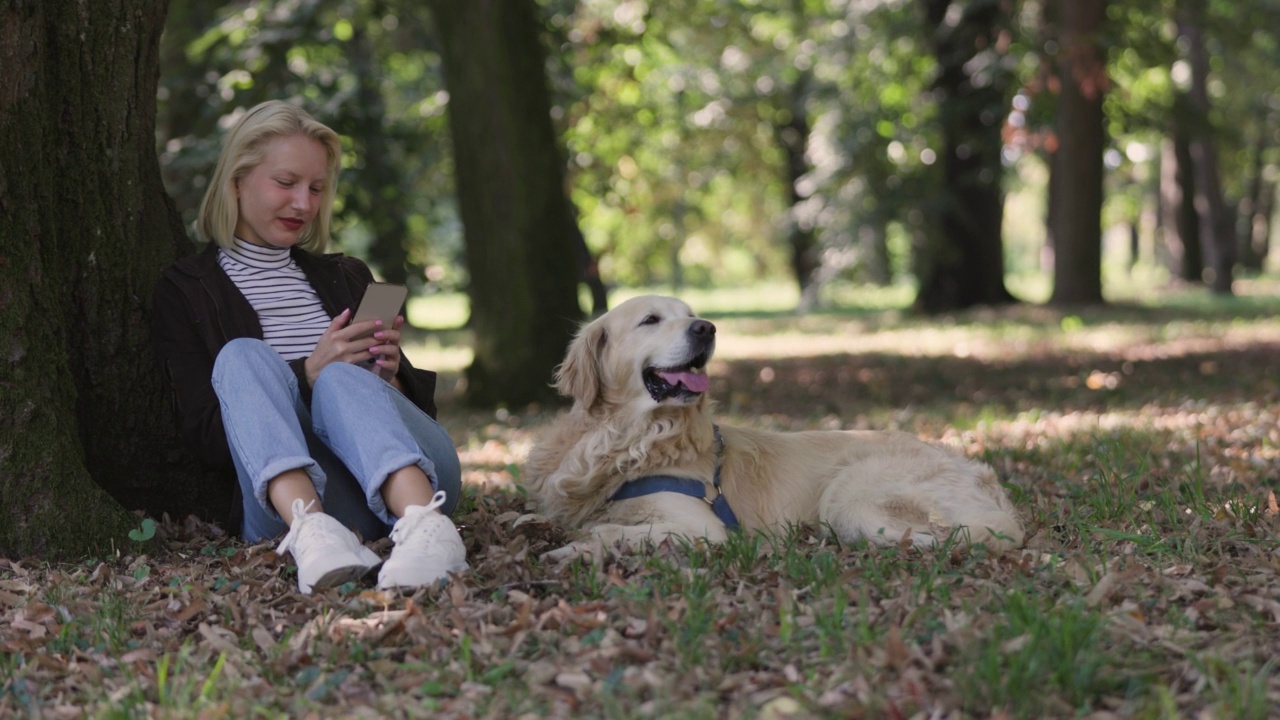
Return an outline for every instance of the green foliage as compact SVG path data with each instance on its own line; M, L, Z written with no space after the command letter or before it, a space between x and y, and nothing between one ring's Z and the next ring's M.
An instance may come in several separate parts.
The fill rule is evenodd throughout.
M212 668L204 679L200 679L198 668L186 667L191 663L189 646L184 644L175 655L167 652L157 664L155 682L158 705L170 709L187 709L207 705L222 673L226 659L226 651L219 653Z
M564 144L570 196L606 283L618 287L657 286L692 288L791 280L787 230L795 225L814 231L829 277L879 282L873 238L888 237L889 271L910 275L929 214L939 209L942 138L930 34L917 3L789 2L678 0L671 2L541 0L555 119ZM343 134L347 154L338 230L342 249L391 266L400 251L416 283L429 290L463 288L462 234L452 196L452 165L445 114L448 106L432 19L422 5L398 0L312 0L284 5L259 0L223 5L173 4L161 86L159 132L168 186L189 221L216 153L219 119L269 96L301 99ZM1103 228L1137 222L1152 209L1160 146L1174 110L1183 64L1172 0L1110 3L1103 35L1110 89L1104 101L1110 144ZM1280 13L1267 2L1209 1L1204 30L1213 60L1212 99L1226 192L1231 201L1244 196L1255 177L1274 177L1280 158L1274 136L1280 117L1272 75L1280 61ZM1047 0L1011 3L1002 61L978 58L990 72L1009 73L1018 90L1005 125L1005 161L1018 169L1009 189L1044 196L1048 173L1025 169L1041 162L1054 130L1058 23ZM1010 272L1038 270L1044 213L1033 204L1010 203L1004 231ZM807 168L792 204L781 139L797 112L807 120ZM1143 262L1156 265L1154 227L1141 225ZM986 2L954 0L953 15L981 12Z
M1071 715L1092 709L1100 696L1122 687L1127 678L1118 660L1106 650L1102 618L1076 604L1059 606L1015 592L1005 596L998 608L991 608L1000 618L989 633L969 648L962 661L958 682L967 707L982 714L1002 709L1016 717L1058 716L1064 709Z
M136 542L144 542L152 539L155 535L157 526L155 521L150 518L144 518L141 522L139 527L129 531L128 535L130 539Z
M570 37L590 38L592 42L565 41L582 95L568 106L566 135L575 181L575 195L589 243L604 256L606 271L622 285L740 283L788 276L783 238L790 222L814 227L826 245L837 249L856 244L858 224L920 223L905 200L923 188L918 157L930 145L924 126L931 109L924 92L932 66L911 37L918 32L910 7L889 5L866 10L825 3L796 3L781 8L761 3L717 4L685 0L639 20L610 3L555 10L550 23ZM789 206L779 133L800 105L812 130L809 174L799 206Z
M237 113L265 99L295 99L344 138L343 174L335 208L336 249L366 257L384 276L408 266L413 286L456 288L466 281L461 265L461 233L452 196L452 168L446 144L446 97L429 16L423 4L380 0L315 0L286 4L259 0L215 6L183 3L172 5L161 51L168 60L161 75L158 130L167 187L190 227L220 148L221 133Z

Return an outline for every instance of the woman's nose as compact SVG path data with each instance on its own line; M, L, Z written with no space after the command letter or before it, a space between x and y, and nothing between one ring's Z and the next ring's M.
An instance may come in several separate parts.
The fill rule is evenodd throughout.
M297 190L291 194L291 206L297 209L305 210L309 210L316 200L315 196L311 193L309 188L302 188L301 190Z

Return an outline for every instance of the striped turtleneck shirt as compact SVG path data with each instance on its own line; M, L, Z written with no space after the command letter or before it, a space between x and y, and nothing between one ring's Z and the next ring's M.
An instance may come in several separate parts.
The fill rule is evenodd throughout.
M220 248L218 255L219 264L257 313L265 341L287 361L309 356L332 319L324 309L318 296L286 248L253 245L237 237L233 248Z

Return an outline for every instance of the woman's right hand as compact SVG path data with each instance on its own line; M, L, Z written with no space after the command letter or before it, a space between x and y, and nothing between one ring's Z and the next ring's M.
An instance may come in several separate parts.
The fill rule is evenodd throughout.
M351 315L351 310L347 309L335 316L320 338L311 354L305 361L306 374L309 385L314 386L319 374L324 367L335 362L343 362L353 364L368 361L374 356L368 350L379 342L372 334L382 326L382 320L368 320L350 325L346 324Z

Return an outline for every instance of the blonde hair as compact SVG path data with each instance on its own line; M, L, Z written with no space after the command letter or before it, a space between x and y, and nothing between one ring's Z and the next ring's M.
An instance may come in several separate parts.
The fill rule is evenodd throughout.
M234 235L239 216L236 188L239 181L265 159L264 145L275 138L301 135L319 142L325 149L327 156L327 177L321 196L320 208L315 218L299 239L298 247L313 252L323 252L328 244L333 202L341 157L341 142L336 132L316 120L303 109L280 100L272 100L260 104L247 111L225 135L222 151L199 210L197 228L202 239L225 248L234 246Z

